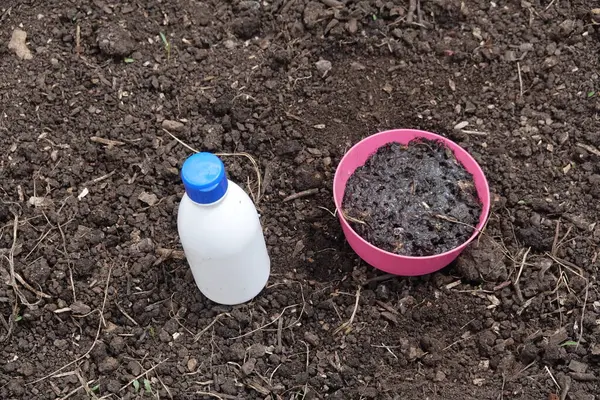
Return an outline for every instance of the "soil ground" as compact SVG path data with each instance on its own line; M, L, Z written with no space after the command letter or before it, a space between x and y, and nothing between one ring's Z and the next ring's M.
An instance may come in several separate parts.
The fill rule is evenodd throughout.
M342 207L344 214L355 231L365 239L379 248L395 253L413 256L428 256L449 251L466 242L475 232L474 227L479 224L482 206L478 198L472 175L457 161L452 152L443 143L429 140L413 140L406 146L396 143L385 146L370 156L363 166L356 169L347 181Z
M195 1L7 1L0 6L0 321L0 399L110 398L239 399L596 399L600 390L600 297L597 286L600 206L599 38L590 1L421 0L417 11L405 1L351 0ZM495 203L485 232L455 264L431 276L410 279L385 276L360 261L347 246L333 212L331 183L336 164L349 146L375 131L403 127L426 129L454 139L478 159L490 182ZM247 185L259 202L274 272L265 291L248 305L221 308L200 296L178 247L175 212L183 190L177 171L190 151L162 127L192 148L220 152L249 152L259 163L261 179L260 191L253 166L246 157L225 157L231 178ZM7 45L15 28L24 29L33 58L21 60ZM284 202L289 195L311 189L308 196Z

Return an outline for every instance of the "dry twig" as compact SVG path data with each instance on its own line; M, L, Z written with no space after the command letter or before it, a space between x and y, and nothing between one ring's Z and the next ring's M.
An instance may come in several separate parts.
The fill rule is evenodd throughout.
M283 199L283 202L287 202L298 199L314 195L318 193L320 189L316 188L312 188L312 189L305 190L297 193L292 194Z
M122 391L130 385L135 381L142 377L146 375L168 360L168 358L167 358L157 363L159 364L154 365L149 369L140 374L131 380L125 385L118 390Z
M529 247L525 252L523 256L521 264L513 285L520 303L523 303L524 300L520 289L519 282L525 263L528 255L530 251Z
M336 329L334 330L333 335L337 334L343 330L347 333L351 330L351 326L353 322L356 315L359 303L360 297L361 287L359 286L357 290L356 295L355 305L353 311L349 320L341 325Z
M236 153L215 153L215 155L220 156L229 157L227 156L240 157L244 157L248 159L252 164L257 176L257 189L256 194L249 188L250 193L256 205L258 205L261 197L261 175L260 170L256 161L250 154L243 152L238 152ZM163 128L163 130L168 134L175 140L194 153L200 152L187 144L167 130Z

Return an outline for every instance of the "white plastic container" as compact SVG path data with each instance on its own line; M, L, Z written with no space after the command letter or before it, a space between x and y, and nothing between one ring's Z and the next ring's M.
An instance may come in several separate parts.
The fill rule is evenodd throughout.
M183 164L181 175L186 191L180 203L178 211L178 230L181 243L198 288L206 297L214 302L225 305L233 305L247 302L260 293L267 283L270 273L270 261L259 217L253 202L241 187L227 179L224 165L218 157L210 153L196 153L188 158Z

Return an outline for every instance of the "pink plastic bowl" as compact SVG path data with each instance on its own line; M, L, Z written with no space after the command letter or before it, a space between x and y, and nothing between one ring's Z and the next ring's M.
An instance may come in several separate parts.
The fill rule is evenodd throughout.
M368 137L356 144L345 154L337 168L333 184L335 205L346 240L359 257L372 266L380 270L397 275L406 276L415 276L428 274L443 268L455 260L466 247L477 235L484 226L488 217L490 206L490 196L488 183L482 170L473 157L451 140L430 132L408 129L400 129L381 132ZM441 141L454 152L456 158L473 176L478 196L483 205L479 223L471 237L463 244L447 252L431 256L417 257L405 256L387 252L369 243L356 233L344 218L341 211L347 181L356 169L364 164L369 157L381 147L391 142L395 142L406 145L415 138L422 138Z

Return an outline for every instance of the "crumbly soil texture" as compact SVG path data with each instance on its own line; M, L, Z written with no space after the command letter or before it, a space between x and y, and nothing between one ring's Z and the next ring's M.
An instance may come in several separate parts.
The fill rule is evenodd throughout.
M600 296L597 282L600 240L600 97L598 16L591 1L377 0L179 0L111 1L103 0L39 1L3 0L0 7L0 399L308 399L546 399L597 400L600 386ZM492 210L485 230L452 265L434 274L409 279L382 274L360 260L346 243L335 210L331 186L335 169L346 150L369 134L396 128L424 129L443 135L467 150L485 171L492 191ZM176 227L177 208L184 189L178 171L192 150L223 153L229 178L241 184L257 202L272 263L272 273L264 291L249 303L233 307L214 304L200 294L182 254Z
M380 148L368 158L364 165L357 168L347 181L342 208L353 229L366 240L381 249L398 254L413 256L428 256L448 251L464 243L473 233L482 211L472 176L456 159L453 152L438 141L423 139L414 139L405 146L399 143L391 143Z

